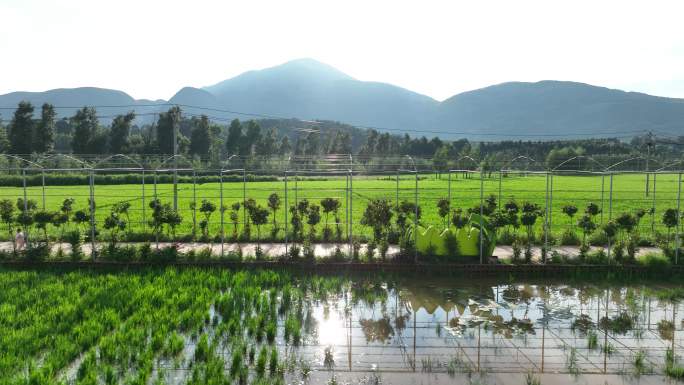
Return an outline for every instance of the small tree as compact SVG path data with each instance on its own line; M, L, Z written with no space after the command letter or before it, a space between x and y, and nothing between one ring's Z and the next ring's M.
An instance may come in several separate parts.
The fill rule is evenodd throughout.
M118 239L118 231L124 231L126 227L126 222L121 219L119 213L113 208L109 215L105 218L104 223L104 228L110 231L110 244L112 249L116 248L116 244Z
M662 222L666 227L668 231L667 236L667 242L669 246L671 239L671 233L672 229L679 225L679 219L677 210L672 208L667 208L663 214ZM679 247L679 245L675 245L675 247Z
M460 208L456 208L453 212L451 220L452 224L458 229L460 229L464 227L468 222L468 217L464 215L463 214L463 210Z
M65 223L68 224L72 215L73 209L73 204L75 203L75 199L73 198L65 198L62 203L61 207L60 208L61 213L65 215L67 219Z
M65 225L68 221L68 217L66 213L60 212L56 212L53 216L51 224L57 229L60 230L60 234L59 239L61 242L64 238L64 231Z
M377 243L384 237L385 231L389 226L392 218L392 211L389 200L383 199L372 199L368 204L361 219L361 224L367 226L372 227L374 234L374 238Z
M443 219L443 224L447 225L447 217L450 211L450 204L449 200L445 198L440 198L437 203L438 211L439 216Z
M164 205L164 214L165 212L164 220L172 236L172 240L175 241L176 237L176 229L182 222L182 217L179 212L171 207L168 203Z
M585 214L589 215L592 218L596 216L601 213L602 210L599 206L592 202L590 202L587 206L585 210Z
M562 212L568 216L571 228L574 230L574 219L573 221L574 216L578 211L577 207L573 205L566 205L562 207Z
M331 238L332 232L329 227L328 220L330 212L337 213L340 206L340 200L333 198L326 198L321 201L321 206L325 215L325 226L324 228L323 239L327 241Z
M265 224L266 224L268 220L269 210L266 209L260 206L256 206L250 213L250 215L252 222L257 228L257 242L260 248L260 239L261 241L260 232L260 227Z
M312 242L315 237L315 226L319 223L321 219L320 212L320 207L316 205L310 205L308 208L307 223L310 227L310 231L309 235Z
M129 235L131 230L130 221L130 217L129 210L131 206L130 202L126 201L122 201L115 203L113 207L112 206L112 211L116 213L120 217L121 215L125 216L126 219L124 229L128 224Z
M591 216L585 213L578 221L577 225L582 229L583 235L583 240L582 242L585 247L586 245L587 236L592 234L596 228L596 224L593 221Z
M231 221L233 224L234 231L233 232L233 238L236 239L238 238L238 229L239 215L239 211L241 206L240 202L234 202L231 206L231 210L230 217Z
M292 234L294 239L301 239L302 232L303 230L303 226L301 218L299 214L299 211L296 206L292 205L289 209L291 214L290 222L292 226Z
M610 246L613 242L613 240L618 231L618 227L614 221L609 221L602 226L601 230L603 231L607 238L609 243L608 245L608 249L610 250Z
M89 217L87 213L83 210L77 210L79 211L75 211L73 217L73 221L80 227L85 223L89 221Z
M277 193L273 193L269 195L268 202L268 206L271 210L273 214L273 228L277 228L276 214L281 205L281 200L278 194Z
M44 240L47 245L49 240L48 241L47 226L48 224L52 223L55 214L56 213L44 210L40 210L42 211L37 211L34 215L34 221L37 228L43 231L44 235Z
M0 218L7 227L8 234L13 243L13 250L16 250L15 238L13 235L13 231L12 225L14 218L15 207L12 201L8 199L0 200Z
M540 206L536 204L528 202L524 202L522 209L522 212L520 220L522 225L526 227L527 231L527 249L529 253L531 250L531 244L533 236L533 227L535 224L538 217L542 216L542 214Z
M203 199L200 205L200 212L204 217L200 222L200 228L202 232L203 238L208 238L208 234L211 215L216 211L216 205L209 200ZM239 202L238 205L239 210Z
M616 218L615 223L620 231L620 237L623 241L625 233L631 234L637 224L637 220L635 216L626 212L621 214Z

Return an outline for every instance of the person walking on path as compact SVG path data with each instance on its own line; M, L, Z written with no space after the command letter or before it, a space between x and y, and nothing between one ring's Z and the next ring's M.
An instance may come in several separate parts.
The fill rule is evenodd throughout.
M25 235L20 227L17 231L15 238L15 243L17 252L25 249L25 241L26 243Z

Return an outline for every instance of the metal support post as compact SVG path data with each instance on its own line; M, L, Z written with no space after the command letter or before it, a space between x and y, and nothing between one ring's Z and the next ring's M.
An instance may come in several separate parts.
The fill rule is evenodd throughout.
M197 202L196 191L196 172L193 168L192 174L193 182L193 206L192 204L193 209L192 213L193 225L193 238L194 238L196 231L197 226L196 217L197 208L196 207Z
M498 201L497 209L501 210L502 191L502 174L503 174L501 170L499 170L499 176L498 195Z
M95 230L95 212L94 189L94 173L95 172L91 171L90 176L90 199L89 204L90 210L91 244L91 256L94 261L96 257Z
M27 193L27 189L26 174L24 169L22 169L22 177L23 195L23 199L24 211L23 215L28 216L28 208ZM27 248L30 248L29 234L29 230L28 226L25 226L25 232L26 242Z
M42 190L42 209L45 210L46 208L46 193L45 180L45 176L44 172L41 172Z
M656 200L656 177L657 175L654 171L653 176L653 180L652 201L652 209L653 215L651 215L651 231L654 232L655 228L655 220Z
M221 247L221 257L225 256L224 255L225 232L224 231L224 215L225 209L224 211L223 194L223 171L220 171L219 181L220 185L219 191L220 191L220 225ZM244 211L244 205L243 208Z
M601 226L603 223L604 200L605 180L605 175L603 172L601 175L601 204L600 221Z
M146 224L147 226L146 217L146 203L145 182L145 171L143 168L142 173L142 214L143 228L143 232L146 232Z
M679 173L678 176L677 202L677 211L678 225L676 226L675 241L675 264L678 264L679 251L681 247L680 240L680 233L681 223L678 222L682 220L681 215L681 201L682 179L682 173ZM655 197L655 190L654 195Z
M548 172L545 175L546 178L545 183L545 207L544 230L544 250L542 251L542 255L546 253L548 249L548 243L549 221L549 179L550 177Z
M284 209L285 207L284 214L284 226L285 232L284 236L285 244L285 251L286 257L288 254L288 212L289 208L288 201L288 173L286 170L284 173Z
M415 207L415 214L414 237L414 262L417 263L418 261L418 249L417 245L418 225L418 184L419 178L417 170L415 170L415 190L414 196L415 202L414 201ZM413 168L415 169L415 164Z
M480 224L479 233L479 239L480 243L479 247L480 255L480 263L483 264L484 262L484 234L483 230L484 202L484 185L483 172L484 171L480 170L480 217L479 226ZM479 348L478 350L478 362L479 360ZM479 369L479 362L478 364L478 371ZM479 345L479 338L478 343Z

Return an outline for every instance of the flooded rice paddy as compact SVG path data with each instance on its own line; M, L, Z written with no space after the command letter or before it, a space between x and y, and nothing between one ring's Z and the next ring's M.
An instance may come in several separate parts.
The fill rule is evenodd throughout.
M665 376L666 367L680 367L684 353L682 288L670 285L569 283L539 280L436 278L426 276L306 275L266 270L168 269L111 272L81 271L60 272L21 270L0 271L0 342L2 351L0 384L230 384L250 383L485 384L546 384L665 383L671 380Z

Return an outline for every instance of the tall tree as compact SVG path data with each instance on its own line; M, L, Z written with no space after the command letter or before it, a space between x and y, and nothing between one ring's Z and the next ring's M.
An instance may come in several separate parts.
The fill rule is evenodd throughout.
M292 147L290 143L289 139L287 135L284 135L281 140L281 142L279 146L279 154L282 155L290 154L292 151Z
M10 144L7 133L6 128L2 123L0 120L0 153L7 153L10 149Z
M10 152L14 154L30 154L32 151L32 136L34 129L34 125L33 116L34 108L31 103L22 101L18 104L18 108L15 110L14 115L9 127Z
M56 112L53 105L46 103L42 105L41 118L36 127L36 129L33 135L33 152L44 153L50 152L54 149L55 123Z
M71 119L71 125L75 131L72 140L72 150L74 154L86 154L91 150L92 142L96 134L98 126L98 119L96 114L96 110L92 107L84 107L78 110L75 115Z
M278 148L278 140L277 133L275 128L271 128L261 139L256 146L256 151L257 155L267 156L276 155Z
M190 153L202 157L208 157L211 144L211 139L209 119L206 115L202 115L200 119L195 121L195 125L191 132Z
M181 120L181 109L176 106L169 109L168 112L160 114L156 128L157 142L160 153L165 154L173 154L174 150L174 144L173 140L174 136L174 130L177 130Z
M228 135L226 141L226 148L227 154L232 155L238 153L239 149L239 145L242 138L242 127L241 123L238 119L234 119L230 124L228 131Z
M255 120L250 120L247 125L244 137L240 144L240 155L248 155L252 154L253 149L256 144L261 140L261 128L259 124Z
M110 152L115 154L120 153L125 153L129 152L129 138L132 121L135 119L135 112L130 112L125 115L119 115L114 118L109 133L109 146Z

